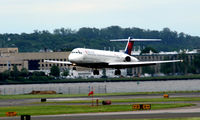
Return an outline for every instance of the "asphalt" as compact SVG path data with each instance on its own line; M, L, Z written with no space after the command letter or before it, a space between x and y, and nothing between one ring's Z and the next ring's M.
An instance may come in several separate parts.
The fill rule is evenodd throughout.
M197 105L195 106L169 109L161 110L156 110L138 111L120 112L116 112L96 113L92 113L76 114L72 114L52 115L32 116L31 115L31 120L104 120L125 119L136 119L157 118L175 118L196 117L200 117L200 101L194 101L196 102L191 101L187 102L181 101L183 102L176 102L179 103L192 103ZM40 99L21 99L19 100L0 100L0 106L17 106L30 105L30 103L36 102L40 102ZM112 96L94 97L97 99L122 99L127 98L125 99L132 98L161 98L163 94L153 94L149 95L138 95L118 96ZM170 94L170 97L200 97L200 93L172 93L174 94ZM76 97L74 98L50 98L46 100L49 101L55 101L78 100L82 100L91 99L87 97ZM16 117L1 117L0 120L20 120L20 116ZM164 103L171 103L169 102L161 102ZM125 103L128 104L132 104L130 103Z
M136 95L125 95L109 96L95 96L94 99L104 100L115 99L127 99L144 98L162 98L163 96L163 94L150 94L146 95L142 94L138 94ZM22 106L33 105L35 104L31 104L29 103L41 102L41 99L7 99L9 100L5 99L0 99L0 107L3 106ZM50 102L57 101L63 101L80 100L91 100L91 97L72 97L68 98L48 98L47 101L52 101ZM173 93L169 94L169 97L189 97L187 98L196 97L200 97L200 93ZM42 105L41 103L40 105Z
M125 119L137 119L156 118L176 118L195 117L200 117L200 108L186 109L182 108L184 109L179 109L171 110L173 109L163 110L158 110L144 111L140 111L122 112L118 112L100 113L95 113L77 114L69 114L55 115L51 115L33 116L31 118L31 120L97 120L106 120ZM1 118L1 120L20 120L20 117L3 117L5 118Z

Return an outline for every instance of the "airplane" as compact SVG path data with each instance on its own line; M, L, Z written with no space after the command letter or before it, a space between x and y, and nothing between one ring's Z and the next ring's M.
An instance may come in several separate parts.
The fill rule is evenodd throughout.
M104 68L112 68L116 69L115 71L115 75L121 75L121 73L120 69L137 67L142 66L156 65L157 64L166 63L181 62L184 60L175 60L155 61L140 61L135 57L131 56L131 52L133 47L134 42L139 41L161 41L161 39L134 39L130 37L127 39L123 39L109 40L112 41L127 41L127 46L126 44L125 52L118 52L102 50L92 49L81 48L77 48L73 49L71 53L69 54L68 59L70 61L58 61L48 60L44 60L44 62L55 63L65 64L74 66L72 70L76 70L76 66L86 67L94 69L93 70L93 75L99 75L99 70L97 69Z

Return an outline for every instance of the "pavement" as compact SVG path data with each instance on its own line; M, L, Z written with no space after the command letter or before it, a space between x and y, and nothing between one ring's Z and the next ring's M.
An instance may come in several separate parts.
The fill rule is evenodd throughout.
M137 119L156 118L176 118L195 117L200 117L200 108L195 108L187 109L184 108L180 109L176 109L158 110L138 111L120 112L115 112L97 113L93 113L75 114L71 114L53 115L49 115L33 116L32 115L31 120L97 120L105 120L124 119ZM20 117L2 117L1 120L20 120Z
M49 115L31 116L31 120L105 120L126 119L136 119L157 118L175 118L196 117L200 117L200 101L182 101L176 103L192 103L197 105L195 106L179 108L174 108L162 110L150 110L138 111L118 112L94 113L74 114L69 114L53 115ZM40 102L40 99L21 99L19 100L0 100L0 106L16 106L31 105L28 103L39 102ZM112 96L94 97L97 99L122 99L127 98L125 99L134 98L160 98L163 96L160 94L152 94L150 95L138 95L118 96ZM174 94L170 94L170 97L200 97L200 93L172 93ZM46 100L49 101L58 101L77 100L86 100L90 98L86 97L76 97L74 98L51 98ZM20 120L20 116L16 117L1 117L0 120ZM166 103L171 103L169 102L163 102ZM175 103L177 102L172 102ZM129 104L131 103L126 103Z

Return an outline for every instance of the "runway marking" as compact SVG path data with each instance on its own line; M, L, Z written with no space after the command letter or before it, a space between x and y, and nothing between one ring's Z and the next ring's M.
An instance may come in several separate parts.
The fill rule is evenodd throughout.
M187 113L200 113L200 108L190 108L192 109L186 108L188 109L177 109L171 110L173 109L163 110L156 110L140 111L135 111L119 112L107 112L93 113L89 113L73 114L67 114L53 115L49 115L33 116L34 117L57 117L61 116L59 117L66 116L98 116L113 115L128 115L133 114L131 115L147 114L159 114L174 113L182 113L180 114Z

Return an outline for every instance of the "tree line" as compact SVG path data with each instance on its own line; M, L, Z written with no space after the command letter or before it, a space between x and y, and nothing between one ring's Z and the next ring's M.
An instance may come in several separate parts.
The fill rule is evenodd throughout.
M124 49L125 43L114 42L110 42L109 39L127 38L130 36L134 38L158 38L163 40L160 42L136 42L135 45L146 46L152 47L159 51L169 51L183 49L190 49L199 48L200 41L200 37L196 36L192 36L184 33L183 32L179 33L175 31L173 31L168 28L164 28L160 31L154 30L147 30L139 28L134 27L130 28L122 28L119 26L110 26L102 29L96 28L91 28L83 27L78 30L74 30L66 28L55 29L52 33L47 30L40 31L36 30L32 33L28 33L14 34L10 33L0 34L0 47L18 47L20 52L37 52L42 49L51 49L55 51L69 51L73 49L73 48L82 47L100 49L109 48L117 50Z
M6 83L10 81L11 82L17 82L21 83L26 82L36 82L51 81L56 79L60 77L60 69L56 66L55 65L51 67L49 75L46 75L45 72L39 71L30 72L25 68L20 69L22 70L18 70L17 66L15 64L12 69L13 70L7 70L3 72L0 73L0 83ZM69 72L70 71L67 70L63 71L62 77L63 76L68 76Z

